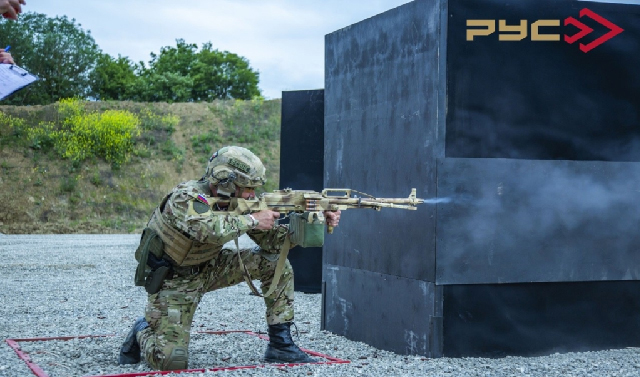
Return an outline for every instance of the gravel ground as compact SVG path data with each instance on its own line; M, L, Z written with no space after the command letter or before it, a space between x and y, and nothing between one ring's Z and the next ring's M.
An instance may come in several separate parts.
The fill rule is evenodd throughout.
M143 313L147 295L142 288L133 286L134 261L132 257L139 235L0 235L0 272L1 276L0 311L0 377L25 377L35 375L3 340L9 339L89 335L109 335L64 341L56 340L18 342L23 351L51 377L102 376L126 373L137 374L151 370L144 364L122 367L116 363L119 346L134 320ZM190 376L278 376L496 376L616 376L640 376L640 350L632 348L597 352L555 354L547 357L463 358L444 358L434 359L390 353L319 330L321 295L296 293L296 322L299 332L296 342L302 347L334 357L349 360L350 364L320 364L281 368L270 366L254 369L196 372L183 375ZM243 284L205 295L194 318L192 342L190 346L190 368L197 369L259 364L267 342L257 337L242 333L223 335L200 333L196 331L245 330L256 332L266 331L263 300L250 295L247 285ZM251 241L243 238L240 245L249 246Z

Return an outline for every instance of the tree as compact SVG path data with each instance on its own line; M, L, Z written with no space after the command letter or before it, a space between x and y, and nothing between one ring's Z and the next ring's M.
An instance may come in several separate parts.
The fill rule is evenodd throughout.
M198 54L198 58L192 67L191 74L194 80L194 85L192 96L195 101L203 100L208 101L216 99L253 99L261 94L258 88L259 78L259 73L250 68L249 63L247 59L236 54L225 51L221 52L217 50L212 50L212 43L204 43L201 50Z
M65 16L50 18L43 14L29 12L21 15L18 21L0 20L0 45L9 44L13 46L11 52L18 65L23 67L39 77L38 81L26 89L5 100L2 104L48 104L63 98L77 97L87 98L90 93L90 74L94 67L101 51L88 31L84 31L80 24L76 24L75 19L69 19Z
M195 52L198 47L194 44L187 45L183 40L178 40L177 47L162 47L159 55L151 53L151 60L148 68L143 66L140 70L140 79L134 99L139 101L160 102L158 101L175 102L185 102L192 101L191 92L193 81L189 73L191 67L196 58Z
M215 99L252 99L260 96L259 84L259 74L250 67L247 59L226 51L221 52L213 49L211 42L203 44L201 50L197 51L197 44L188 44L182 39L176 39L176 47L164 46L158 55L152 53L148 68L143 68L141 74L141 89L138 93L137 99L147 101L167 101L171 102L194 101L211 101Z
M193 82L190 76L183 76L178 73L172 72L159 72L147 71L138 82L135 93L131 99L136 101L151 102L191 102L191 90Z
M116 59L107 54L101 53L98 58L95 67L90 76L91 80L91 96L98 100L128 100L134 98L138 90L139 82L139 78L136 73L140 68L128 58L120 56Z
M22 14L18 21L0 20L0 46L8 44L13 46L11 51L17 63L40 78L36 83L4 100L3 104L29 105L53 103L61 99L75 97L86 99L183 102L210 101L217 99L252 99L260 96L258 72L251 68L247 59L230 52L213 49L210 42L203 44L199 52L196 44L188 44L182 39L176 39L176 47L168 46L162 47L159 54L152 53L148 68L144 63L135 64L127 57L113 58L101 51L88 30L84 31L79 24L65 16L48 19L45 14L30 13Z

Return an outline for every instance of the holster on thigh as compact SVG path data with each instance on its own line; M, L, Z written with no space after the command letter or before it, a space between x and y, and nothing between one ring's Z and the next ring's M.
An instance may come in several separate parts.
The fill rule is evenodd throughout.
M145 228L142 233L140 243L135 253L135 258L138 262L135 274L134 282L136 286L144 286L150 275L153 271L154 267L148 263L150 256L156 256L157 259L162 257L164 245L162 240L158 234L153 229Z

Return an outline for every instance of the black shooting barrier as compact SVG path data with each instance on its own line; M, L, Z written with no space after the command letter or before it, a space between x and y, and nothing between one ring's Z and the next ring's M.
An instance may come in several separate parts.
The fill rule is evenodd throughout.
M321 89L317 90L283 91L282 96L281 144L280 161L280 188L321 191L323 187L322 181L324 161L324 93ZM288 258L294 270L294 283L296 291L308 293L320 293L322 276L322 247L303 248L295 246L290 252ZM287 218L280 223L288 223Z
M640 237L637 233L640 169L640 5L557 0L417 0L325 36L324 141L324 187L350 187L381 197L402 197L414 186L419 196L437 203L421 205L418 210L349 211L325 244L323 266L323 327L328 330L394 352L432 356L479 356L528 355L640 345L638 314L640 310Z

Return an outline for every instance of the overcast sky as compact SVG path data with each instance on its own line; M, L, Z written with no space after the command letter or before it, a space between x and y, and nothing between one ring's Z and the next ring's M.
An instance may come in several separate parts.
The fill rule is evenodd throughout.
M188 1L146 0L28 0L24 10L43 13L51 17L65 15L81 24L83 29L89 30L101 49L114 57L120 54L134 60L148 62L150 52L158 52L162 46L175 46L175 39L182 38L188 43L195 43L200 46L209 40L215 49L231 51L248 59L252 68L260 72L260 87L265 98L281 98L281 91L295 90L320 89L324 87L324 39L325 35L375 15L409 2L409 0L194 0ZM601 1L639 3L640 0L603 0Z
M101 49L115 58L119 53L133 60L148 63L150 52L158 52L162 46L175 46L175 39L182 38L188 43L195 43L199 46L208 41L212 42L214 48L231 51L248 59L252 68L260 72L260 87L265 98L281 98L281 91L295 90L320 89L324 87L324 39L325 35L408 2L409 0L195 0L188 1L146 0L27 0L27 5L22 10L43 13L50 17L65 15L81 24L83 29L88 29Z

